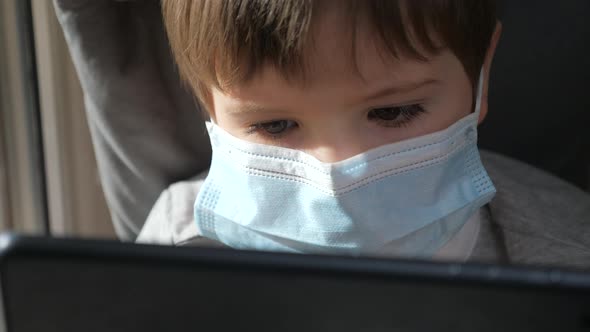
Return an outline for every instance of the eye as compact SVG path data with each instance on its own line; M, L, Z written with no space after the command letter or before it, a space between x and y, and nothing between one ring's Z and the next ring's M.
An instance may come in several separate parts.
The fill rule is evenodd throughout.
M395 107L389 107L377 108L370 111L367 116L370 121L374 121L383 126L388 127L400 127L408 125L412 121L424 113L426 113L426 111L421 105L416 104L410 105Z
M273 138L280 138L284 134L290 130L298 126L296 122L289 120L276 120L266 122L256 123L250 126L248 132L250 134L256 133Z

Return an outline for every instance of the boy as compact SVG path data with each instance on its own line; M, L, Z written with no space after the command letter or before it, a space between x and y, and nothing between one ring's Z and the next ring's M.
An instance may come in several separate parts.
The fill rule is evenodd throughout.
M496 19L493 1L261 1L171 1L163 1L163 13L171 45L181 73L211 117L209 132L213 149L213 163L206 179L177 184L161 195L138 240L173 244L221 243L234 248L460 260L589 266L590 262L590 200L586 194L534 169L492 154L483 154L483 169L476 146L476 127L487 115L487 88L492 59L502 29ZM542 182L547 191L522 197L529 188L523 177L535 186ZM193 211L186 202L196 198ZM567 204L555 204L560 199Z

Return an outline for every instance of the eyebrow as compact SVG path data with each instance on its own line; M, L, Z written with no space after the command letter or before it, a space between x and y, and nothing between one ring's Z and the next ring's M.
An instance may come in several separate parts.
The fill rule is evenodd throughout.
M266 108L260 105L253 103L245 103L243 104L235 107L231 107L227 112L233 115L238 115L256 113L274 113L272 112L281 113L285 113L280 111L282 110L271 108Z
M426 86L440 83L440 80L431 79L427 79L422 81L405 83L404 84L392 86L381 89L362 98L363 102L367 102L373 100L386 96L396 94L407 92ZM267 113L278 112L285 113L278 109L270 109L254 103L246 103L229 109L229 113L233 115L249 114L254 113Z
M385 96L407 92L421 88L425 86L432 85L441 83L440 81L433 79L427 79L422 81L405 83L400 85L399 84L394 86L386 87L368 95L362 98L364 102L373 100L378 99Z

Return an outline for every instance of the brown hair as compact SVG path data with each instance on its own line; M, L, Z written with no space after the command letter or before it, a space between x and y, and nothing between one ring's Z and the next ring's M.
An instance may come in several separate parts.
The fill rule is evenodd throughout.
M305 74L304 51L308 43L310 26L323 4L331 0L162 0L163 16L171 47L182 77L201 101L205 102L206 93L212 87L223 89L246 81L265 64L273 64L286 78ZM448 47L460 60L474 87L479 75L496 23L495 0L332 0L334 5L347 6L351 25L355 25L360 15L369 22L371 28L379 38L384 49L396 58L401 54L423 60L440 49Z

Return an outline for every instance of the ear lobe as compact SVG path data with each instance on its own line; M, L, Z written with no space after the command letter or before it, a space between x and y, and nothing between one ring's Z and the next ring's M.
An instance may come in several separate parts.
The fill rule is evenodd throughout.
M488 94L489 80L491 68L497 45L500 39L502 31L502 24L499 20L496 25L495 30L491 38L487 53L484 62L483 69L484 75L482 92L480 108L480 113L478 123L482 123L486 116L488 111Z

